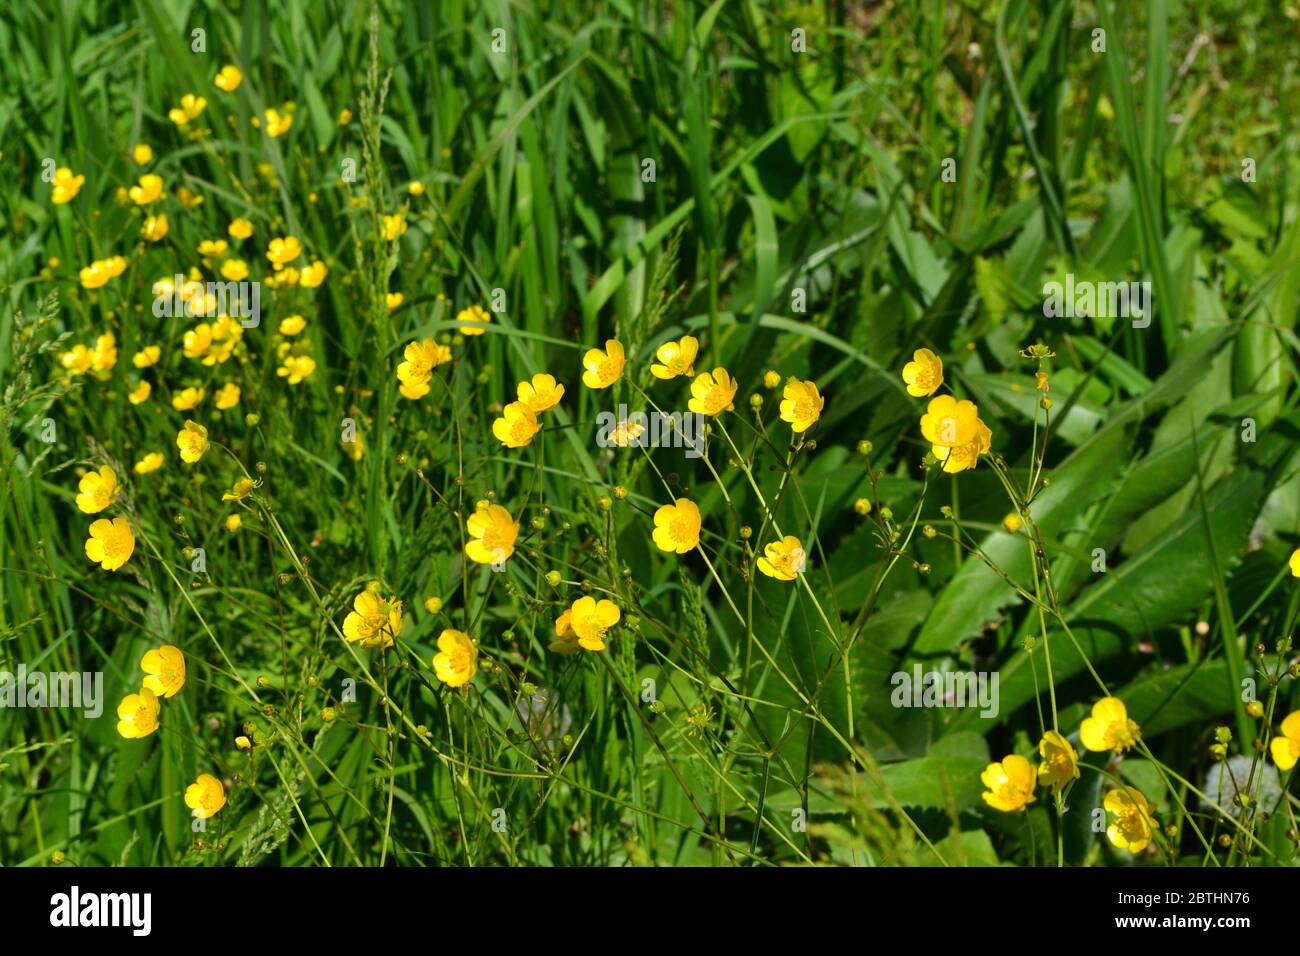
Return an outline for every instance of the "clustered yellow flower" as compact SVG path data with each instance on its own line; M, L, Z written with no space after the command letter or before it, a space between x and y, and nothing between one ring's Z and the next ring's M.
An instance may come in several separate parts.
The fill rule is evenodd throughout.
M409 343L403 351L403 360L397 368L397 377L400 384L399 391L406 399L417 400L428 394L434 369L452 361L451 349L430 338Z
M126 695L117 707L118 722L116 730L125 739L141 739L153 733L159 727L160 698L173 698L184 686L186 679L186 665L184 654L174 645L164 645L149 650L143 655L140 665L145 674L141 688L135 693Z
M537 373L528 381L518 383L516 391L518 400L505 405L501 416L493 421L492 432L502 444L509 448L525 447L541 429L538 415L553 409L564 395L564 387L549 373Z
M88 558L108 571L116 571L128 561L134 552L135 536L126 517L119 516L112 519L101 518L91 523L84 549ZM79 510L87 514L97 514L111 507L118 499L121 490L116 474L110 466L104 465L96 471L87 472L80 480L75 503Z
M940 395L931 399L920 421L921 434L930 444L932 453L944 472L954 474L974 468L980 455L990 452L992 432L979 417L977 405L969 401L957 399L951 395ZM942 359L929 349L915 349L912 360L904 366L902 377L909 394L918 397L932 396L944 383Z

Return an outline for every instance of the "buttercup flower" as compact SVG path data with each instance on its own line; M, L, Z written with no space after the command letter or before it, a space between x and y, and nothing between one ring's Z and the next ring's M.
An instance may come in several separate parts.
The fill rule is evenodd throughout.
M146 165L152 161L153 157L153 152L151 147L147 144L136 144L131 151L131 156L134 162L139 165Z
M232 92L236 90L242 81L243 75L239 68L233 65L224 65L214 78L214 85L219 89L226 92Z
M249 274L249 269L247 264L244 260L236 258L231 258L222 263L220 270L222 276L229 281L234 282L239 282L245 280Z
M205 396L205 390L200 387L188 387L174 394L172 400L173 407L180 411L188 411L200 404Z
M176 194L183 207L187 209L193 209L200 205L204 202L204 197L193 192L185 186L177 187Z
M142 226L140 233L141 237L150 242L158 242L168 234L169 228L168 220L166 214L160 214L147 217Z
M597 600L589 595L576 600L570 610L570 625L580 647L593 652L604 650L606 632L621 619L621 611L615 603L606 599Z
M144 687L159 697L172 698L183 688L186 678L186 666L183 653L173 645L164 645L145 652L140 665L146 676L143 682Z
M136 368L141 369L152 366L158 362L162 351L158 345L150 345L135 353L132 358L132 363Z
M467 519L466 529L473 539L466 544L465 553L472 561L482 564L501 564L513 554L519 527L513 520L507 509L497 504L481 501L477 505L475 513Z
M1043 760L1038 769L1038 784L1050 787L1057 792L1072 781L1079 778L1078 755L1068 740L1055 730L1047 730L1039 744L1039 752Z
M192 94L185 94L181 100L179 108L173 108L169 110L168 115L169 120L178 126L184 126L201 114L206 106L206 98Z
M578 636L572 627L572 608L567 608L556 621L554 626L556 639L548 645L548 650L555 652L567 654L580 653L582 648L578 641Z
M200 256L207 258L216 258L221 256L228 250L228 244L226 240L222 239L215 240L204 240L200 242L197 250Z
M163 464L164 456L158 452L150 452L143 456L134 466L135 473L141 475L147 474L157 470Z
M763 574L781 581L793 581L798 573L802 573L806 566L806 555L798 537L787 534L781 541L772 542L765 547L763 556L758 559L757 566Z
M315 360L308 356L291 356L284 357L281 365L277 370L277 376L286 377L290 385L298 384L311 375L316 367Z
M583 361L584 367L583 384L592 389L602 389L611 386L621 377L625 363L625 355L623 345L617 340L611 339L606 341L604 350L593 348L585 353Z
M702 521L698 505L686 498L678 498L673 504L663 505L655 512L653 538L656 545L662 550L682 554L698 546Z
M308 266L303 268L300 275L300 284L305 288L315 288L321 285L328 274L328 270L323 262L316 260Z
M184 796L185 803L192 811L193 817L197 819L209 819L221 810L226 805L226 795L221 781L209 774L199 774L195 783L187 787Z
M75 375L83 375L93 367L94 357L93 351L82 344L77 344L70 350L60 355L60 363L64 369Z
M1099 752L1112 750L1117 754L1121 754L1132 748L1141 738L1139 725L1129 718L1124 703L1117 697L1106 697L1097 702L1092 709L1092 716L1083 720L1080 729L1080 741L1088 750Z
M295 314L286 317L281 321L278 327L279 333L286 336L293 336L298 334L303 331L307 323L303 316Z
M111 520L101 518L91 524L89 530L90 537L86 541L84 546L86 555L92 562L99 563L105 570L115 571L127 562L134 550L135 538L125 517L117 517Z
M1135 853L1140 852L1150 844L1155 823L1150 812L1150 805L1144 796L1135 788L1126 786L1109 791L1104 799L1103 805L1106 811L1115 815L1115 819L1107 828L1107 837L1114 846Z
M546 373L538 373L533 375L530 381L517 383L517 395L519 402L535 413L539 414L549 410L558 404L564 393L564 386L557 383L554 377Z
M231 514L224 520L224 527L226 531L233 534L239 530L242 526L242 517L238 514Z
M177 435L177 444L180 450L182 460L188 463L194 463L200 460L209 447L207 428L188 419Z
M780 418L791 425L794 433L802 433L819 420L825 401L814 382L794 380L786 384L780 406Z
M738 385L724 368L718 367L711 372L702 373L695 378L691 385L692 398L687 402L690 411L710 416L716 416L727 410L731 410Z
M1285 772L1294 767L1300 757L1300 710L1290 713L1282 722L1280 734L1270 740L1270 751L1274 761L1279 770Z
M386 304L387 308L390 313L396 310L401 305L404 300L404 295L400 292L391 292L386 295ZM469 333L473 335L478 333Z
M74 175L69 167L60 167L56 169L52 185L52 201L56 204L65 204L71 201L79 192L84 182L84 175Z
M81 478L79 484L79 493L74 501L82 513L91 514L99 513L109 507L115 500L119 487L117 478L111 467L103 465L96 471L90 471Z
M395 240L405 233L408 228L407 224L403 215L399 214L387 215L383 215L383 228L385 239L390 242Z
M435 674L440 681L454 688L464 686L472 679L477 670L477 649L470 637L461 631L444 628L437 641L438 652L432 662Z
M372 585L359 593L354 600L353 608L344 621L343 632L347 642L359 642L363 648L388 647L393 645L395 636L400 634L402 625L402 602L391 596L385 600L380 595L376 585Z
M481 327L490 323L490 315L478 305L474 305L457 313L455 321L462 324L458 330L462 335L475 336L484 334L485 329Z
M941 359L929 349L923 348L914 352L912 361L905 364L902 373L902 377L907 386L907 390L910 395L921 397L932 395L943 383L943 365Z
M256 486L256 482L248 478L236 480L231 491L223 493L222 497L222 501L241 501L248 497Z
M1004 812L1012 812L1024 809L1028 803L1034 802L1035 773L1027 758L1014 754L1006 757L999 763L989 763L981 775L981 780L987 789L981 796L994 809Z
M125 270L126 262L121 256L115 256L108 259L93 261L89 266L82 268L79 272L80 284L87 289L96 289L105 285L109 280L118 276Z
M680 376L694 374L694 363L698 355L699 343L695 337L686 334L680 340L666 342L658 347L655 354L659 362L651 364L651 372L656 378L667 380Z
M233 220L228 228L228 234L233 238L241 240L248 238L252 235L253 227L249 220L241 218L237 218Z
M270 241L266 255L268 259L277 271L300 257L302 253L302 248L298 239L294 235L281 238L275 238Z
M1292 576L1300 578L1300 549L1296 549L1291 555L1289 559L1289 568Z
M116 729L120 736L127 739L140 739L152 734L159 726L158 720L160 705L156 695L146 687L142 687L138 693L125 696L119 704L117 709L118 721Z
M267 108L264 113L266 133L272 138L277 138L285 133L292 127L293 115L286 109L283 113L274 108Z
M226 383L215 393L214 398L216 407L220 410L226 410L233 407L238 404L241 395L241 391L239 386L233 383Z
M161 196L163 189L163 180L158 174L148 173L140 177L137 185L131 187L128 193L131 200L138 205L146 205L155 201Z
M505 406L501 417L494 420L492 427L493 434L502 444L509 448L517 448L527 446L541 428L534 412L522 402L512 402Z
M979 455L989 451L991 440L991 432L978 417L978 410L974 403L963 400L959 401L948 395L941 395L931 400L926 413L921 418L920 425L923 437L931 443L933 455L943 463L943 472L956 473L975 467Z
M97 372L106 372L112 369L116 364L117 359L116 338L111 332L97 337L95 348L93 352L92 367Z

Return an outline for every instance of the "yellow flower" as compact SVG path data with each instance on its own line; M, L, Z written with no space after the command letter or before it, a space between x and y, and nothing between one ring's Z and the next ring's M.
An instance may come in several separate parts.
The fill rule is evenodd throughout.
M283 113L274 108L266 108L265 113L265 128L268 135L272 138L277 138L285 133L291 128L293 121L293 114L287 111Z
M908 393L913 396L920 397L932 395L943 383L943 366L941 358L927 348L915 350L913 360L905 364L902 373L902 377L907 386Z
M128 393L128 399L132 405L136 405L141 404L151 396L152 386L147 380L142 380L132 391Z
M435 674L440 681L452 687L461 687L468 683L477 671L477 649L470 637L461 631L444 628L437 641L438 652L432 662Z
M1011 534L1017 534L1022 527L1023 523L1021 518L1016 512L1010 512L1003 518L1001 523L1005 531Z
M222 497L222 501L241 501L248 497L256 486L256 482L248 478L236 480L231 491L223 493Z
M592 389L602 389L611 386L621 377L625 363L624 347L617 339L611 339L606 341L604 350L593 348L585 353L583 360L585 370L582 378L583 384Z
M773 389L780 385L781 381L780 373L774 370L768 370L764 373L763 382L764 386L769 389Z
M97 338L93 356L92 366L95 371L109 371L116 365L117 355L115 336L111 333L107 333Z
M97 471L90 471L81 478L79 484L79 493L76 497L75 503L82 512L88 514L99 513L112 505L117 495L119 486L115 473L109 465L104 465Z
M346 454L354 461L360 461L364 454L364 439L360 432L357 432L353 441L341 441L341 444Z
M353 115L349 109L344 108L339 111L337 119L337 125L341 127L346 126L351 122Z
M1105 810L1116 815L1106 832L1111 843L1116 847L1138 853L1147 847L1151 840L1155 823L1150 812L1150 805L1144 796L1135 788L1126 786L1109 791L1103 801Z
M77 344L70 350L60 355L60 363L64 369L75 375L83 375L92 368L94 360L94 352L82 344Z
M197 250L200 256L208 258L216 258L221 256L228 250L228 244L226 240L222 239L215 240L203 240L199 245Z
M136 368L141 369L152 366L158 362L162 351L158 345L149 345L134 354L132 362Z
M522 402L513 402L505 406L502 416L493 421L492 429L494 436L508 448L517 448L527 446L541 428L534 412Z
M177 196L183 207L187 209L193 209L200 205L204 202L204 197L193 192L185 186L182 186L177 188Z
M658 362L651 365L651 372L656 378L666 380L680 376L694 374L694 363L698 355L699 343L695 337L686 334L680 340L665 342L655 351Z
M1124 703L1117 697L1107 697L1098 701L1092 709L1092 716L1083 720L1080 729L1080 738L1084 747L1091 751L1099 752L1112 750L1117 754L1121 754L1132 748L1141 738L1139 725L1129 718Z
M129 190L129 197L136 205L147 205L157 200L163 191L163 179L157 174L149 173L141 176L138 181L138 185L132 186Z
M824 406L824 400L814 382L793 380L786 384L780 406L780 418L791 425L794 433L802 433L818 421Z
M435 367L450 362L452 357L450 348L436 343L432 338L418 341L413 341L406 346L403 353L404 361L398 365L397 377L404 385L422 385L428 381Z
M763 574L781 581L793 581L798 573L802 573L806 566L806 554L799 539L792 535L786 535L781 541L773 542L765 547L763 556L758 559L757 566Z
M328 274L328 270L323 262L317 260L301 270L300 283L304 288L315 288L321 285Z
M183 127L201 114L206 106L206 98L192 94L186 94L181 98L180 107L169 109L168 118L176 125Z
M397 214L383 216L383 230L386 241L394 241L406 232L408 228L407 224L403 215L399 213Z
M136 144L131 151L131 155L134 162L139 165L146 165L152 161L153 157L153 152L151 147L147 144Z
M84 182L84 175L74 175L69 167L58 167L52 183L52 201L56 204L65 204L72 200L79 192Z
M188 463L194 463L200 460L209 447L207 428L188 419L182 429L178 432L177 441L182 460Z
M240 751L249 751L252 747L252 743L248 736L240 735L235 738L234 744Z
M242 517L238 514L231 514L225 519L224 524L225 530L230 533L236 533L242 526Z
M214 85L219 89L225 92L234 92L242 82L243 74L235 65L224 65L214 78Z
M205 396L205 390L200 387L188 387L173 395L172 401L173 407L180 411L188 411L200 404Z
M299 334L306 326L306 321L300 314L294 314L287 317L280 322L278 330L281 335L292 336Z
M222 782L210 774L199 774L195 783L187 787L184 796L185 804L191 809L193 817L197 819L208 819L220 811L226 804L226 796Z
M1270 749L1273 759L1279 770L1285 772L1294 767L1300 757L1300 710L1290 713L1282 722L1280 735L1273 737L1270 743Z
M400 292L391 292L386 295L386 305L389 312L393 312L401 305L404 300L404 295Z
M687 402L690 411L710 416L716 416L727 410L731 410L738 386L723 367L717 367L711 372L702 373L695 378L691 385L692 398Z
M311 375L316 367L315 360L308 356L291 356L284 357L281 365L277 370L277 376L286 377L290 385L296 385Z
M485 330L480 326L490 323L490 315L478 305L474 305L459 312L456 317L456 322L462 323L458 330L462 334L468 336L483 335Z
M158 452L150 452L145 455L135 464L134 469L135 473L142 475L150 473L160 468L164 461L164 456Z
M931 443L932 454L943 463L942 470L954 474L975 467L979 455L989 451L992 431L978 418L978 407L966 400L959 401L948 395L941 395L931 400L919 424L924 438Z
M216 407L220 410L226 410L233 407L238 404L241 396L241 391L238 385L231 383L226 383L215 393L214 398Z
M595 652L606 649L605 638L608 629L618 623L621 617L621 612L617 605L606 599L597 600L589 596L584 596L575 601L570 610L571 614L570 625L580 647Z
M1079 778L1078 755L1068 740L1055 730L1048 730L1044 735L1039 745L1039 752L1043 760L1038 769L1038 784L1050 787L1057 792L1072 781Z
M395 636L401 633L403 608L402 602L391 596L385 600L380 595L377 586L372 584L358 594L354 600L353 609L344 620L343 633L348 642L359 642L363 648L385 648L393 645Z
M531 411L539 414L549 410L558 404L564 393L564 386L557 383L554 377L546 373L537 373L527 382L517 383L517 399Z
M186 678L186 666L183 653L173 645L164 645L158 648L147 651L142 658L140 666L146 675L142 685L159 697L171 698L183 688Z
M475 513L467 519L466 529L472 538L465 546L465 554L475 563L500 565L512 555L519 528L505 507L485 501L478 501Z
M1296 549L1291 555L1289 559L1289 568L1292 576L1300 578L1300 549Z
M228 234L233 238L241 240L245 239L251 236L253 231L253 226L249 220L241 218L237 218L233 220L228 228Z
M234 282L239 282L245 280L249 274L249 269L246 262L242 259L232 258L222 263L220 271L222 276L229 281Z
M281 238L275 238L270 241L266 255L277 271L297 259L302 253L302 248L298 239L294 235Z
M1033 768L1025 757L1013 754L1006 757L999 763L989 763L981 775L981 780L987 789L981 796L994 809L1004 812L1012 812L1024 809L1027 804L1035 801L1034 791L1035 779Z
M211 349L212 341L212 329L208 323L201 323L194 328L184 333L182 341L185 358L195 359L200 358Z
M90 537L86 541L84 546L86 555L92 562L99 563L105 570L115 571L127 562L134 550L135 539L127 520L121 516L111 520L100 518L91 524L89 530Z
M654 523L653 540L660 549L666 551L673 551L679 554L685 553L699 545L701 525L701 516L697 505L686 498L677 498L675 503L661 506L654 514Z
M119 720L116 729L120 736L127 739L140 739L152 734L159 726L159 702L155 694L146 687L142 687L138 693L125 696L119 704L117 710Z
M87 289L94 289L102 287L111 279L121 274L125 267L125 260L121 257L112 257L105 260L97 260L79 271L79 276L82 286Z
M409 181L407 187L408 194L418 197L424 195L426 188L424 183L419 181Z
M150 242L157 242L166 236L169 230L168 220L165 214L150 216L145 219L140 232L141 237Z

